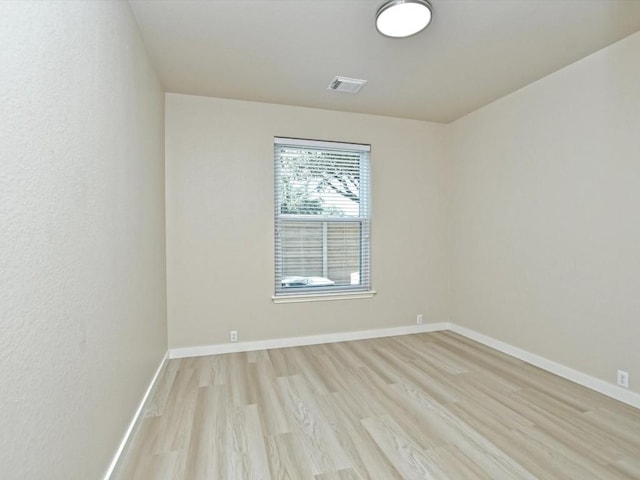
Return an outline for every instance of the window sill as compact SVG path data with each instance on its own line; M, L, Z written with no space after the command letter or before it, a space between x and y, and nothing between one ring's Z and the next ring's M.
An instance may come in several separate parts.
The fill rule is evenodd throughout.
M272 301L277 304L284 303L292 303L311 302L322 301L345 300L372 298L376 293L376 291L370 290L371 291L347 292L342 292L319 294L287 295L289 296L273 296Z

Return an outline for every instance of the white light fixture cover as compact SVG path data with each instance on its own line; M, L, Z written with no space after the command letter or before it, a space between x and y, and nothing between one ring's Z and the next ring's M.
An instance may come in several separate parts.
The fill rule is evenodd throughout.
M432 16L431 5L425 0L390 0L380 7L376 14L376 28L383 35L396 38L402 38L417 34L428 26L431 21Z

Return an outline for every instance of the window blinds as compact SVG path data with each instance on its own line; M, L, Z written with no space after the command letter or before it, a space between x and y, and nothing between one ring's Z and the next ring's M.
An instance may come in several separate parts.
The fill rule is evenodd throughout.
M276 137L274 141L275 177L275 295L288 295L370 290L370 187L369 146L365 145L304 140Z

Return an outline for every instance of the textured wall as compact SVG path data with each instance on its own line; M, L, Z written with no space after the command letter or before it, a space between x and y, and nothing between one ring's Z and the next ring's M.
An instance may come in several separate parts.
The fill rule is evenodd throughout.
M87 1L57 2L1 1L0 6L0 475L3 479L97 479L103 474L166 348L164 236L163 93L147 60L126 2Z
M452 171L452 321L612 383L618 368L629 371L631 389L640 393L640 296L637 291L640 284L640 160L640 32L457 121L450 126Z
M170 346L175 347L227 343L230 329L238 330L240 340L257 340L401 326L415 324L416 314L423 314L426 322L444 321L448 315L448 261L446 255L446 163L442 150L443 125L382 117L191 96L168 94L166 110L168 317ZM280 136L371 143L372 196L372 284L379 294L370 299L288 304L273 304L273 136Z

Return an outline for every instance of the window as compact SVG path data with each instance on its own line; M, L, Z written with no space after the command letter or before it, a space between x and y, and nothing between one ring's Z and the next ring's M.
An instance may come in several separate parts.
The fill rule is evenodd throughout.
M279 297L326 296L330 294L362 293L370 291L370 191L369 145L351 144L275 137L275 300Z

